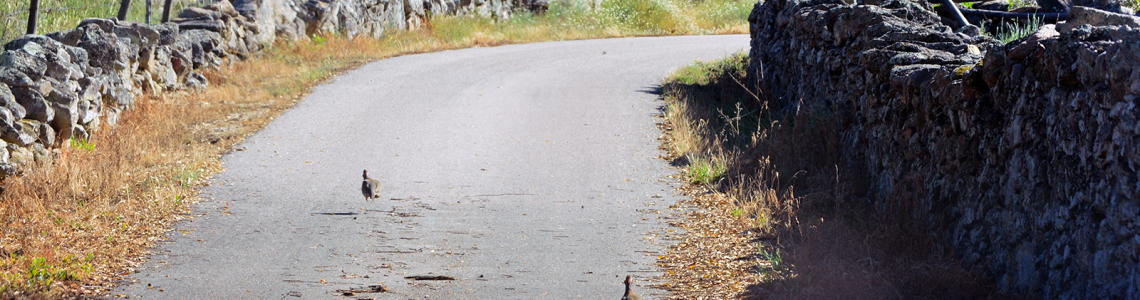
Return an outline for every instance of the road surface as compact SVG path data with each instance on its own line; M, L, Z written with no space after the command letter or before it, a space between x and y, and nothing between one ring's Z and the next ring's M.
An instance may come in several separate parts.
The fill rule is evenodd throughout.
M318 87L303 100L224 158L225 171L214 176L212 185L202 190L193 221L180 222L135 274L112 293L146 299L619 299L625 275L633 275L642 296L665 296L664 291L651 289L646 281L660 274L654 262L669 244L656 235L667 229L669 206L680 200L668 175L678 173L660 158L658 82L675 68L701 60L716 59L747 48L747 35L605 39L513 45L403 56L370 63ZM359 189L364 168L384 185L380 200L366 203ZM406 276L450 276L456 280L409 280ZM389 289L383 293L361 293L376 284Z

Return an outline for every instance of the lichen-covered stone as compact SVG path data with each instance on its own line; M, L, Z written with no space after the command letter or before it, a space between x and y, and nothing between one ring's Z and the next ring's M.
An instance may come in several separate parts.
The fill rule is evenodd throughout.
M26 111L24 118L36 120L42 122L50 122L54 116L54 110L52 110L42 95L39 90L23 87L16 87L11 89L16 100Z

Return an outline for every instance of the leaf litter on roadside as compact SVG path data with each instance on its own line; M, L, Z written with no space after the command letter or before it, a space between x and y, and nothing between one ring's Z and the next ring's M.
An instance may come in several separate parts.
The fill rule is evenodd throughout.
M665 254L658 257L658 264L664 271L665 282L656 286L674 293L672 299L725 299L742 297L746 288L751 285L759 284L768 276L778 276L778 272L767 272L763 270L775 270L769 260L761 255L760 240L762 236L732 216L732 207L730 199L703 186L689 184L679 189L688 197L677 205L685 208L670 225L684 229L667 237L677 242Z

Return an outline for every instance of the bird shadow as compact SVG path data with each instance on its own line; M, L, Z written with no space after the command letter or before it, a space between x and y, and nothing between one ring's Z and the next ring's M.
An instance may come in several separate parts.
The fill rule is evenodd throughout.
M314 214L333 216L352 216L359 215L359 213L351 212L326 212L322 213L316 213Z

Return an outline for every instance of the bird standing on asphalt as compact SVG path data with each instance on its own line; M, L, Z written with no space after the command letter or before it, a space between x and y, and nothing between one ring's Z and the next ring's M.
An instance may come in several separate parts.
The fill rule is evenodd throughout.
M621 299L624 300L641 300L642 298L635 294L631 289L632 281L632 277L628 274L624 282L625 286L625 293Z
M369 201L380 196L381 186L380 181L373 179L368 176L367 170L364 170L363 175L363 180L361 190L366 200Z

